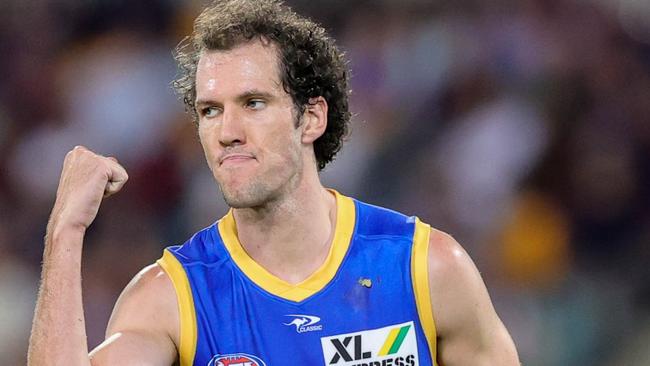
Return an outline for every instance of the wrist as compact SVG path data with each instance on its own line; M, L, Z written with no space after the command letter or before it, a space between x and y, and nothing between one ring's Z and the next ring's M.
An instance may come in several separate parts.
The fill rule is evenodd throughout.
M56 247L61 246L62 243L66 243L66 246L75 245L76 242L80 247L86 232L86 227L79 225L60 223L52 221L48 224L46 235L46 246L54 246Z
M48 236L61 235L66 235L74 233L79 234L79 233L84 234L87 229L88 225L84 225L78 216L79 215L74 215L72 209L59 208L55 205L50 216L47 227L47 232Z

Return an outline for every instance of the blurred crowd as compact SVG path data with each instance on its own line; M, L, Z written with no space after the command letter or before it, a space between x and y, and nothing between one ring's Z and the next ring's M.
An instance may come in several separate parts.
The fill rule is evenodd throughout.
M350 58L353 119L352 134L336 161L321 174L326 184L348 195L415 215L450 234L463 244L480 268L497 310L511 332L525 366L608 365L650 365L650 107L650 2L630 0L476 0L444 1L410 0L294 0L287 3L326 26ZM138 270L157 259L165 246L182 242L193 232L216 221L227 209L204 161L195 128L169 85L177 72L171 51L190 30L203 3L199 1L5 0L0 3L0 341L0 365L24 365L39 277L44 234L65 152L80 144L106 155L116 156L132 177L123 192L105 202L85 241L83 269L84 302L90 348L101 342L111 309L121 290Z

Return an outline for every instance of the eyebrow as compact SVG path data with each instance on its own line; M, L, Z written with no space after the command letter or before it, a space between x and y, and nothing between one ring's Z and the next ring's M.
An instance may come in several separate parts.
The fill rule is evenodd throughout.
M268 99L273 99L276 97L268 92L263 91L258 89L249 89L238 95L234 98L239 102L243 102L247 100L252 98L257 97ZM195 108L202 106L210 105L214 105L221 106L223 103L210 99L197 99L195 102Z

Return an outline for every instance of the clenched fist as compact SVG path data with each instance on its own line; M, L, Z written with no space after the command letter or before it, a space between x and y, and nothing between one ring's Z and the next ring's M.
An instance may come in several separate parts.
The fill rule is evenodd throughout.
M48 231L57 228L75 229L84 232L96 217L102 199L120 191L128 178L126 170L119 164L115 158L101 156L82 146L77 146L66 155L57 192L56 199L50 220Z

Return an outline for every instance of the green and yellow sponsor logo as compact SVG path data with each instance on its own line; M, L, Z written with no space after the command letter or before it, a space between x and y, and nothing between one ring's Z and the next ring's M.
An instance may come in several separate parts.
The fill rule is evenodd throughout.
M321 341L324 359L327 365L336 366L419 366L418 356L417 341L415 333L416 329L413 321L405 323L390 325L382 328L365 330L358 332L322 337Z
M410 324L404 326L391 329L391 330L386 340L380 350L377 356L384 356L394 354L398 352L411 326Z

